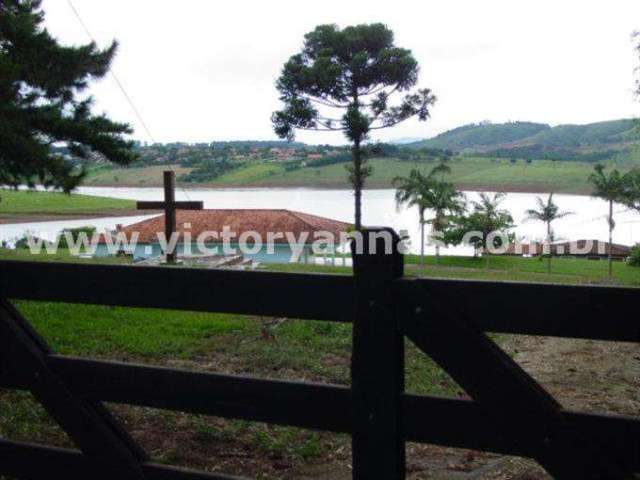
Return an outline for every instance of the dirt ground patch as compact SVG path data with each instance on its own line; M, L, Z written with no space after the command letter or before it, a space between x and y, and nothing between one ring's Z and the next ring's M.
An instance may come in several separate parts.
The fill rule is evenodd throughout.
M509 336L502 347L514 354L515 360L561 403L564 408L594 413L610 413L637 416L640 405L640 348L637 344L539 337ZM468 478L488 480L541 480L552 479L534 462L527 459L504 457L476 475Z
M351 476L350 436L241 421L216 418L121 405L109 405L131 434L155 461L204 470L261 479L348 480ZM637 415L640 405L640 348L633 344L534 337L503 336L499 340L500 344L566 408L585 411ZM410 443L407 447L407 477L411 480L546 480L550 478L534 461L479 452ZM282 366L275 370L256 371L253 365L245 364L243 352L232 353L241 345L231 345L225 349L192 359L175 359L164 362L166 366L202 371L315 381L331 381L335 379L321 374L308 372L301 379L300 370L291 366ZM43 421L43 413L24 403L24 410L14 413L22 419L15 424L28 425ZM43 442L71 446L64 434L51 428L41 432ZM325 358L328 365L339 363L345 374L336 375L335 380L344 380L348 374L348 364L342 356ZM17 402L13 392L0 392L3 401ZM122 357L121 361L137 361L141 359Z
M514 355L515 360L553 395L565 408L597 413L611 413L635 416L640 409L640 348L637 344L539 337L509 336L504 341L503 348ZM408 479L522 480L546 480L552 478L532 460L431 446L409 444L407 450ZM317 475L299 478L351 478L328 476L333 466L325 466L320 470L313 470Z
M158 451L164 452L162 460L218 471L269 478L323 480L352 478L349 436L304 431L295 429L281 430L277 427L216 419L197 419L196 434L173 435L175 431L193 430L193 420L175 419L152 417L153 421L143 423L136 414L135 424L145 425L139 432L142 443L160 444ZM507 336L502 343L505 349L567 408L592 412L602 412L635 415L640 407L640 349L634 344L536 337ZM412 480L441 479L464 480L545 480L550 478L534 461L429 445L407 444L408 478ZM238 365L222 362L222 358L211 358L209 362L198 362L200 368L237 373ZM297 443L301 450L291 449L287 442ZM188 361L180 364L184 368L195 368Z

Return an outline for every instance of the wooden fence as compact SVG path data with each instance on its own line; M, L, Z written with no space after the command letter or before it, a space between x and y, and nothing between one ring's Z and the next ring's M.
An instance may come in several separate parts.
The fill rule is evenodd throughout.
M234 478L153 463L103 405L104 401L352 434L353 479L403 479L405 475L404 442L420 442L532 457L557 479L618 479L640 471L640 421L636 418L575 412L564 409L487 336L487 332L639 342L640 328L637 313L640 289L403 278L403 258L397 251L385 256L380 247L377 254L354 254L354 276L349 276L0 261L0 388L29 390L76 444L78 451L0 439L0 474L21 478L194 480ZM11 299L192 310L353 323L352 387L220 375L57 355L10 304ZM405 335L436 362L466 391L473 400L411 395L404 393L404 340Z

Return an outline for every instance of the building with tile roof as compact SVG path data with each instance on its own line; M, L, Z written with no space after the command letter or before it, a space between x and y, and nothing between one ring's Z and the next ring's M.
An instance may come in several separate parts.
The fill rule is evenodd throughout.
M316 241L334 239L328 246L328 250L332 251L344 242L345 237L351 226L347 223L310 214L284 209L206 209L204 210L177 210L176 217L177 252L179 256L209 254L215 249L221 253L224 241L232 248L243 251L244 256L259 262L274 263L286 263L291 261L292 253L300 253L300 261L307 261L314 255L312 244ZM112 237L117 234L126 238L128 243L137 237L136 248L123 249L138 259L143 259L162 255L160 236L165 234L164 215L159 215L149 219L123 227L119 227ZM206 245L207 251L200 251L197 247L199 243ZM105 254L105 248L99 249L97 255ZM101 243L104 248L104 238Z

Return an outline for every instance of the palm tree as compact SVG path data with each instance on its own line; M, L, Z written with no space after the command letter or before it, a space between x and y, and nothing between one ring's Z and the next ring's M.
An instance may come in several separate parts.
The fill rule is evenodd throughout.
M640 168L635 168L624 174L625 191L625 195L623 200L627 207L639 213L640 213Z
M616 169L611 170L609 174L606 173L604 165L596 165L594 168L595 172L589 176L589 182L593 185L594 189L593 196L606 200L609 204L608 222L609 230L608 263L608 269L609 277L612 278L612 257L611 253L612 247L612 237L615 226L613 215L613 204L618 201L625 202L628 193L627 190L628 179Z
M425 266L424 248L425 240L425 223L431 223L433 232L441 232L446 225L450 215L463 210L463 194L457 191L453 184L444 180L444 175L450 173L450 168L444 164L440 164L431 170L429 174L425 175L417 169L412 169L407 177L394 177L393 184L396 188L396 204L398 208L402 205L413 206L418 208L421 231L421 262L424 269ZM430 220L425 220L425 213L428 209L434 211L434 217ZM436 241L436 262L439 263L440 249L440 244Z
M553 221L573 214L575 212L565 211L560 212L558 205L553 202L553 193L550 193L546 201L546 203L541 197L537 197L538 209L530 209L526 211L526 219L544 222L547 228L547 236L546 240L549 246L553 239L551 224ZM549 252L548 259L548 273L551 273L551 264L552 252Z
M484 248L483 254L486 258L485 266L489 268L489 254L487 242L490 234L494 232L507 231L513 227L513 219L509 211L499 208L505 197L504 193L499 192L491 196L485 193L480 193L480 201L472 201L473 212L463 223L469 231L474 230L479 230L482 234L482 239L473 246L477 247Z

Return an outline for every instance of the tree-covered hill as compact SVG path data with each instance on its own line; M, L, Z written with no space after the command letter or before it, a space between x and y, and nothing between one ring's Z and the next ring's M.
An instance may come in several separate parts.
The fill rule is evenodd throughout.
M459 152L467 151L480 152L505 151L511 149L515 151L528 151L530 146L534 152L558 149L617 149L624 148L624 144L640 140L640 134L634 119L622 119L581 125L559 125L554 127L544 124L528 122L513 122L497 124L487 122L467 125L450 130L432 138L407 145L414 148L431 147L444 148Z
M468 149L486 148L516 142L533 136L537 134L551 129L550 125L530 122L514 122L499 124L485 122L465 125L445 132L433 138L412 144L409 146L421 147L442 148L457 151L462 151Z
M630 119L617 120L593 123L584 125L561 125L542 131L531 137L518 142L522 145L529 144L527 145L536 144L548 147L563 148L596 146L633 141L640 138L638 134L634 120Z

